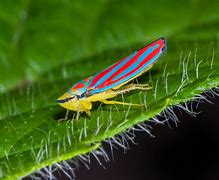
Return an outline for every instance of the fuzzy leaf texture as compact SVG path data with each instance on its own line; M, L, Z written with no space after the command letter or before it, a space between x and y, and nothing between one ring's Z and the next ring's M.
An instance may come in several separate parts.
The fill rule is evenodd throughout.
M218 32L219 24L218 1L182 1L168 0L164 2L160 0L154 1L127 0L115 1L104 0L84 1L71 1L61 0L47 1L41 0L37 1L23 0L16 1L8 0L1 0L0 5L0 98L0 179L14 179L26 176L42 168L92 151L101 146L101 142L124 132L135 125L155 117L167 108L200 98L200 94L219 85L219 39ZM101 105L95 102L91 118L83 114L77 122L69 121L58 123L58 119L64 117L65 111L57 105L56 99L76 82L108 66L158 37L167 37L167 50L150 71L137 79L139 83L148 83L153 90L131 92L115 99L136 103L144 103L144 108L136 108L116 105Z

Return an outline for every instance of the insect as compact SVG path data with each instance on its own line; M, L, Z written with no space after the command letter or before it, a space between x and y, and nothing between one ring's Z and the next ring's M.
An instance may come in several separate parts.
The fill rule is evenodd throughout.
M132 83L127 85L127 83L149 70L153 65L157 59L162 53L166 46L166 42L164 38L160 38L136 51L130 55L122 59L98 73L85 79L80 81L75 84L65 93L57 99L57 102L63 107L67 109L65 120L68 116L68 110L72 110L77 112L76 119L79 119L80 112L86 112L89 116L91 115L92 103L97 101L101 102L105 104L113 104L130 105L139 106L139 104L135 104L110 100L118 95L125 93L129 91L138 89L142 90L146 90L150 89L149 84L134 84Z

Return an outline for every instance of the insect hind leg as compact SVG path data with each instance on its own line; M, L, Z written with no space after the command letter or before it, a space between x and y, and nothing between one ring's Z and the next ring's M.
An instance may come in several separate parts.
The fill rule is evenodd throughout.
M101 102L103 102L105 104L118 104L123 105L136 106L144 106L142 104L138 104L130 103L123 102L112 100L101 100Z
M121 94L134 90L149 90L153 88L151 87L147 84L135 84L131 83L133 84L129 84L120 89L115 91L117 95L120 94Z

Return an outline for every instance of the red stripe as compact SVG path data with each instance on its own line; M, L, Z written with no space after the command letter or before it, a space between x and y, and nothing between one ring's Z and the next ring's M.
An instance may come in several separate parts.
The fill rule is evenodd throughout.
M150 44L139 50L137 54L124 65L119 69L112 75L107 79L102 84L95 88L101 88L107 85L113 84L113 83L118 81L130 75L136 71L140 68L146 63L154 57L165 45L164 43L165 43L163 39L160 39ZM122 77L114 81L112 81L113 78L121 73L126 69L131 66L131 65L137 61L138 57L142 55L147 49L155 45L156 44L160 45L159 46L159 48L158 48L148 55L137 67L130 72L125 75ZM104 70L97 75L93 80L90 86L91 87L95 86L95 85L98 81L101 78L112 70L119 64L127 58L124 58L116 63L110 67L108 69Z
M139 65L139 66L123 76L118 79L114 81L111 82L113 83L122 79L130 75L139 69L145 64L149 61L156 56L157 52L158 54L160 50L161 49L163 48L165 44L164 45L163 39L162 41L161 39L153 43L149 46L147 46L139 51L139 53L135 59L138 59L139 57L140 56L149 48L152 46L153 46L158 43L160 47L156 49L147 56ZM110 79L110 80L114 78L118 73L116 72L114 76L111 78ZM124 68L120 71L122 72L126 69Z
M111 80L120 73L124 71L125 69L125 67L123 67L114 74L109 78L104 83L97 87L98 88L103 88L103 87L114 83L117 82L126 77L129 76L135 72L139 69L146 63L154 57L160 50L161 49L157 49L155 50L146 57L137 67L123 76L118 79L114 81ZM135 57L135 59L139 59L137 58L143 53L142 51L140 55L139 53L139 55Z
M86 85L82 82L80 82L78 83L70 89L72 90L70 91L73 91L79 88L84 88L85 86ZM90 79L92 76L91 76L87 78L83 80L83 81L87 83Z
M123 58L125 59L122 59L108 68L109 69L106 69L101 72L93 79L91 85L90 83L90 87L93 87L99 80L101 78L104 76L113 69L124 60L127 58Z
M131 75L132 74L137 71L145 64L150 60L156 56L156 55L159 51L160 50L155 50L145 58L145 60L140 63L139 66L134 69L128 73L121 77L115 81L111 81L111 83L113 83L117 81L119 81L124 78Z
M73 87L70 89L76 89L85 87L84 86L84 84L80 82L78 83Z

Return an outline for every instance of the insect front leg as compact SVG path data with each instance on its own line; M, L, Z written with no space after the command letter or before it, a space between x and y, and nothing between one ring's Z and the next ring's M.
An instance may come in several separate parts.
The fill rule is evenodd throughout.
M90 118L91 114L90 110L92 107L92 103L90 101L86 100L80 100L78 105L77 108L76 110L75 108L76 114L76 119L74 114L73 118L72 116L72 120L79 120L80 114L83 112L85 112Z
M66 110L65 117L58 120L58 122L65 121L68 119L69 111L70 110Z
M73 116L72 120L77 120L75 121L79 120L80 114L83 113L78 110L76 116L76 119L74 119L75 116ZM91 113L90 110L85 110L84 112L90 117L91 117Z
M81 111L80 113L80 106L82 105L79 104L77 109L76 118L77 119L74 119L74 115L72 119L72 120L77 120L75 121L79 120L80 115Z
M91 117L91 113L90 110L85 110L86 114L90 117Z
M75 121L79 120L80 115L80 111L77 111L76 118L75 120L77 120Z

